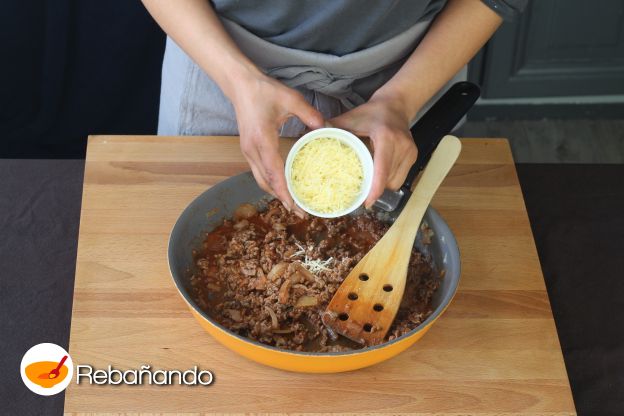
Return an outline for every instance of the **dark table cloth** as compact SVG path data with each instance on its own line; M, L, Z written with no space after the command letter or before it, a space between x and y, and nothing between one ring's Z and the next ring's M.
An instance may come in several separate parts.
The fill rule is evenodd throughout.
M550 298L576 405L580 415L624 415L624 254L624 165L527 165L517 166ZM52 342L68 347L84 161L77 160L0 160L0 274L0 338L1 342L0 367L4 370L0 382L0 401L3 405L2 415L62 415L64 396L40 397L32 393L22 384L19 374L20 357L33 345L42 342Z
M624 165L518 164L517 168L562 348L577 410L579 415L624 415Z
M48 397L38 396L25 387L20 376L20 364L23 354L33 345L43 342L52 342L68 349L81 198L84 160L14 160L0 159L0 368L2 372L0 379L0 415L62 415L64 394Z

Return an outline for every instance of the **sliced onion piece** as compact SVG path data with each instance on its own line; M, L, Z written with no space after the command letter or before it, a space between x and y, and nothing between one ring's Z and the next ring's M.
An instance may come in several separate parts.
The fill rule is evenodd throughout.
M308 307L317 306L318 304L318 300L316 296L302 295L297 301L295 305L295 307Z
M271 318L272 324L272 329L274 330L279 328L279 326L278 319L276 314L270 307L266 306L265 307L266 311L268 312Z

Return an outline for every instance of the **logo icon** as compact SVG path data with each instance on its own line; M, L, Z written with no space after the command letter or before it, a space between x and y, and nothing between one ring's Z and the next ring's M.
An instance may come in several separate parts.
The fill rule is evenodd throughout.
M42 343L34 346L25 353L22 359L20 369L22 379L25 385L32 391L37 394L47 396L56 394L64 390L71 382L73 375L73 363L71 358L65 349L53 343Z

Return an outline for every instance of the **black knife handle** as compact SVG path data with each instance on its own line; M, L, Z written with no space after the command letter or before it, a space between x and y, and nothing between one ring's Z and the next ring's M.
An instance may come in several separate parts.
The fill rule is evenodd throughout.
M417 160L411 168L401 189L411 190L414 179L425 166L433 152L443 137L451 131L469 110L480 96L480 88L475 84L468 82L458 82L453 85L418 121L410 130L418 149Z

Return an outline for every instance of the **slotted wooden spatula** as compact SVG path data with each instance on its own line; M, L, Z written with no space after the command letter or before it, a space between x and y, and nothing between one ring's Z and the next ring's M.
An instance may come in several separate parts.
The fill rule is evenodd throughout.
M409 260L416 235L425 212L433 196L455 162L461 150L461 142L454 136L447 135L441 141L432 155L411 196L397 219L387 232L350 272L336 292L322 318L324 324L335 332L367 346L380 344L384 339L398 311L405 288Z

